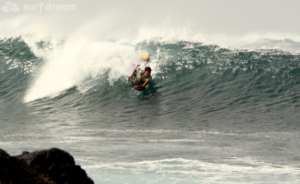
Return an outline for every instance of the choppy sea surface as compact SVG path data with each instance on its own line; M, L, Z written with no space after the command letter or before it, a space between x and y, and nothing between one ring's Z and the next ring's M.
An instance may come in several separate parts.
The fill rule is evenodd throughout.
M136 43L114 40L89 40L74 47L74 43L61 41L55 45L50 41L41 40L30 45L23 37L10 37L0 40L0 147L12 155L21 154L23 150L31 151L56 147L66 150L74 156L77 163L83 167L96 184L130 183L135 184L147 183L182 184L214 183L296 184L300 183L300 125L299 121L300 101L300 53L279 48L267 49L245 49L227 48L213 44L189 41L154 39L147 40ZM127 86L126 81L135 66L139 64L143 67L144 61L138 56L144 53L149 53L153 79L149 86L142 93ZM262 40L266 43L297 48L300 44L289 40Z

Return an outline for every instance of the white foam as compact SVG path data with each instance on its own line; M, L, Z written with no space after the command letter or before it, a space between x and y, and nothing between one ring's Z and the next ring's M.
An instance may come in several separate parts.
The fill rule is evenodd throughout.
M141 178L151 178L151 182L156 183L160 180L167 178L174 182L175 181L187 181L187 183L218 183L222 180L222 183L236 183L245 182L249 183L266 182L266 181L271 183L276 182L280 179L284 183L295 183L297 180L297 176L300 170L296 167L290 166L282 166L266 163L256 160L253 158L231 158L228 162L228 160L223 163L213 163L196 160L191 160L180 158L175 158L169 159L151 161L131 162L103 163L99 163L95 164L94 162L89 163L87 160L79 160L79 162L84 162L84 168L96 181L110 178L112 176L96 175L92 173L110 173L114 175L119 175L116 173L120 173L120 177L125 176L133 179L135 176ZM288 180L284 177L289 176ZM154 180L158 178L158 181Z
M64 45L48 53L45 57L46 63L35 77L34 81L31 85L24 99L26 102L45 97L54 95L74 86L78 85L86 79L87 77L99 75L109 71L109 80L112 82L124 75L128 75L128 71L132 70L132 65L136 60L134 48L135 47L123 45L115 42L96 41L88 38L83 38L77 39L74 38L66 40Z

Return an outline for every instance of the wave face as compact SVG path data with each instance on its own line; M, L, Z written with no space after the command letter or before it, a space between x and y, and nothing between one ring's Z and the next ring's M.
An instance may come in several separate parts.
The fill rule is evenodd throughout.
M44 116L52 116L64 114L68 117L76 117L77 121L95 121L106 122L102 126L106 126L111 123L115 123L124 128L131 127L133 123L144 122L136 126L141 127L151 124L152 128L168 129L217 130L234 130L250 132L255 131L290 131L299 129L297 124L300 94L299 96L300 72L299 64L300 55L280 50L271 49L247 50L223 48L219 46L185 41L163 41L155 39L134 44L119 43L115 41L92 41L86 50L81 48L72 48L72 52L65 54L64 50L70 50L71 43L61 44L59 51L51 50L50 54L38 57L32 52L30 47L20 37L1 40L1 91L2 101L12 103L26 102L32 111L44 113ZM146 51L151 55L150 65L153 70L153 80L144 92L137 92L126 85L126 77L131 73L134 66L139 63L144 64L137 56ZM37 48L43 50L48 49L49 43L41 41L36 43ZM77 114L85 114L82 119ZM96 45L98 50L93 49Z
M277 49L232 49L214 45L188 41L168 41L158 38L136 43L117 40L80 39L80 44L75 44L79 40L68 39L56 41L43 40L32 42L23 37L2 39L0 43L0 101L1 147L17 154L21 151L57 147L70 151L96 183L177 183L255 183L259 182L274 183L280 181L284 183L299 183L298 165L299 159L299 133L300 79L299 54ZM142 93L127 86L126 79L137 64L145 66L139 55L146 52L150 54L153 79L147 88Z
M1 99L4 101L8 101L15 100L22 101L23 95L25 93L27 84L30 79L30 75L33 70L33 64L38 63L42 60L34 55L34 54L25 42L20 38L11 38L5 39L0 41L0 64L1 86L0 92L1 94Z

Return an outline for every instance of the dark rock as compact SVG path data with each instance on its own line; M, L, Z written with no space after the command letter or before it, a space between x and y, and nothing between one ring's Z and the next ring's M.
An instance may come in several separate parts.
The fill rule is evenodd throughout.
M89 178L84 170L80 166L76 165L73 157L68 153L62 150L55 148L51 148L53 149L33 152L31 153L27 152L23 152L22 155L16 156L11 156L4 151L5 150L0 149L0 184L54 184L93 184L93 181Z
M4 151L5 150L0 149L0 156L9 156L9 154Z

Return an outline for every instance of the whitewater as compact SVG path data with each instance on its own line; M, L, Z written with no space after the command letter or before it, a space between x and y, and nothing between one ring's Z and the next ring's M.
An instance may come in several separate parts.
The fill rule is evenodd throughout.
M24 151L32 151L56 147L67 151L74 156L76 163L83 168L96 184L111 184L118 183L142 184L146 183L183 184L249 183L254 184L296 184L300 182L299 165L300 131L299 126L300 94L300 43L299 28L289 19L297 14L297 3L275 2L271 4L246 1L242 3L234 1L221 2L191 1L189 5L182 1L175 2L165 1L161 2L113 1L85 2L67 1L50 1L54 4L77 5L74 11L26 11L21 8L26 4L39 4L39 1L15 2L21 9L17 12L0 12L0 148L5 150L11 155L16 155ZM135 91L127 85L126 80L137 65L144 66L145 62L139 56L146 53L150 55L150 65L153 79L143 92ZM254 8L257 14L248 16ZM277 12L281 12L282 17L278 18ZM267 28L264 21L269 22Z

